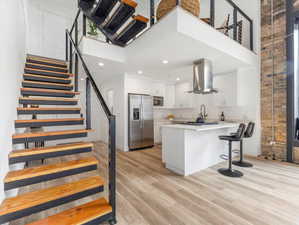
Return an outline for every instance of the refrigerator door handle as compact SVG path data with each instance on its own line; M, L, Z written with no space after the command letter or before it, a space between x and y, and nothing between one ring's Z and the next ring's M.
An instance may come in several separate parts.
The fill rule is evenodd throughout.
M140 112L139 110L140 114L140 128L143 128L143 115L142 108L143 110L142 105L143 104L140 104L139 108Z

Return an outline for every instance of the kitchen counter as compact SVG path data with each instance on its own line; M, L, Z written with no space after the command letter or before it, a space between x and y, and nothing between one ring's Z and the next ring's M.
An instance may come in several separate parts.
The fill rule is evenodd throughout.
M165 128L178 129L191 130L201 132L199 131L204 131L217 129L228 128L234 128L239 125L236 123L218 122L218 124L214 124L200 125L196 126L198 125L177 124L173 124L161 126Z
M187 176L200 171L223 161L220 157L220 155L229 153L228 152L227 142L219 140L219 135L227 135L237 130L239 124L235 123L220 122L219 124L203 125L198 126L194 125L179 124L163 125L162 128L162 159L168 169L180 175Z

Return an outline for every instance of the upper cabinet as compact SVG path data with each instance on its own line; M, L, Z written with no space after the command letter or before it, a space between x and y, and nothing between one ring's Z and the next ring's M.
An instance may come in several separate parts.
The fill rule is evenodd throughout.
M192 90L192 83L190 82L183 82L185 83L180 83L175 85L175 107L178 108L190 108L194 107L193 100L193 94L188 92Z
M164 103L164 107L171 108L175 106L175 85L166 85L165 90L165 96Z
M214 79L214 86L218 91L218 93L214 94L213 97L215 106L224 107L230 107L237 106L238 104L238 88L237 81L238 81L236 72L232 74L215 76Z

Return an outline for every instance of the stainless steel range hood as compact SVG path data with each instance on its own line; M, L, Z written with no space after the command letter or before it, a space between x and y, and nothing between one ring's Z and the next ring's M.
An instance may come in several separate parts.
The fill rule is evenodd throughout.
M195 61L193 64L193 90L188 93L202 94L206 94L217 93L217 90L213 88L213 78L212 63L210 60L206 59L202 59Z

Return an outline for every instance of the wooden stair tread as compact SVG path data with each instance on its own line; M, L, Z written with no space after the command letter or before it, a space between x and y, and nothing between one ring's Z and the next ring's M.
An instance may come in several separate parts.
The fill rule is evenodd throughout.
M70 91L60 90L45 89L37 88L21 88L21 91L30 91L37 92L52 93L58 93L73 94L78 95L81 93L79 92Z
M50 86L65 87L73 87L73 85L71 84L55 83L49 82L33 81L31 81L25 80L21 82L29 84L44 85Z
M81 108L71 108L73 107L65 108L49 108L51 107L47 108L30 108L18 107L17 110L20 111L54 111L58 110L63 111L67 111L71 110L76 111L81 110Z
M30 70L38 72L54 73L58 74L62 74L70 76L75 76L73 74L65 72L59 72L47 70L43 70L39 69L29 68L25 67L25 70Z
M93 132L93 130L79 129L78 130L74 130L56 131L41 132L31 133L32 132L27 133L15 134L12 136L13 139L22 138L38 137L49 136L61 135L72 134L76 134L89 132Z
M121 0L121 2L134 8L136 8L138 4L136 4L138 3L132 0Z
M68 81L72 79L68 78L61 78L59 77L45 76L32 74L28 73L24 73L25 76L27 76L39 78L49 79L62 80L67 80Z
M79 148L85 148L89 147L93 148L94 147L93 143L84 142L81 142L77 143L67 144L61 145L51 146L40 148L33 148L29 149L17 150L12 151L9 155L9 158L27 156L39 154L48 153L54 152L63 151Z
M35 56L27 56L27 60L28 59L39 61L51 63L65 65L65 66L67 65L65 61L58 60L47 58Z
M15 120L15 123L29 123L27 122L33 123L48 122L56 122L71 121L82 121L85 119L83 118L62 118L58 119L37 119L21 120Z
M48 100L53 101L70 101L70 102L74 101L78 101L78 99L69 98L57 97L21 97L18 99L23 100L39 100L50 101Z
M0 216L6 215L12 213L33 207L52 201L58 199L72 195L77 193L104 185L104 181L98 176L94 176L96 177L91 177L79 180L79 181L69 183L49 188L39 190L27 193L14 197L4 200L0 206Z
M64 171L92 165L98 165L98 160L94 157L86 157L88 158L84 158L76 160L70 161L62 162L55 164L44 165L36 167L28 168L20 170L14 171L9 172L4 179L4 182L7 183L25 179L32 178L45 175Z
M43 65L35 63L26 62L25 65L25 66L30 65L35 66L39 66L51 68L56 69L65 69L67 68L63 68L50 65Z
M146 23L150 20L149 19L141 15L136 15L138 16L134 16L133 19L136 20L141 21L145 23Z
M44 219L26 225L63 225L61 224L68 225L81 225L100 217L101 217L108 214L112 212L112 208L109 204L104 198L100 198L91 202L76 207L62 212Z

